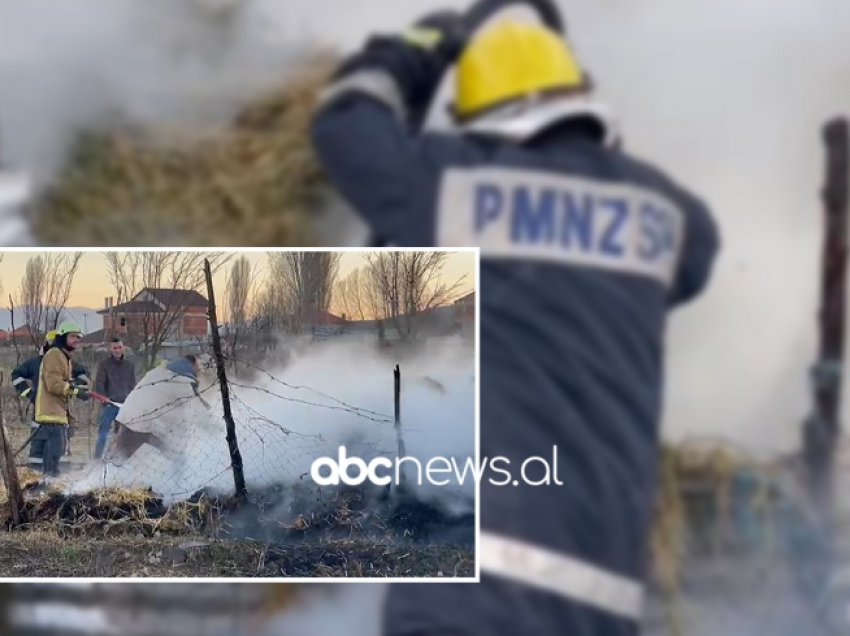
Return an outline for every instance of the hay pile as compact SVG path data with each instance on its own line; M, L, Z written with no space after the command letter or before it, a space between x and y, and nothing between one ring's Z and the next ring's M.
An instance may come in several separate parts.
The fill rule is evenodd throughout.
M760 463L724 444L709 443L668 446L663 449L660 467L660 488L656 521L652 537L652 553L655 579L664 589L671 590L677 588L681 580L685 561L688 556L712 556L734 548L746 549L755 545L764 546L765 536L742 537L741 510L752 512L750 528L760 532L769 529L773 506L778 496L775 486L778 466Z
M280 487L252 493L248 500L241 502L200 491L187 500L168 506L149 489L106 489L77 494L65 494L60 485L44 488L36 480L25 489L25 516L27 529L53 529L65 537L111 537L122 535L149 537L161 535L204 535L216 538L235 540L247 539L285 545L320 544L342 541L360 541L372 544L397 545L423 545L435 543L458 546L464 549L474 545L474 515L451 516L434 506L411 497L388 498L384 489L369 491L359 488L319 491L308 488L298 490ZM7 528L12 524L8 502L0 502L0 513Z
M208 527L214 518L220 502L203 499L167 506L148 489L109 489L93 491L85 494L66 495L57 487L39 488L36 481L25 495L24 513L26 529L36 529L48 527L64 537L74 537L130 535L148 537L164 534L174 535L191 534ZM4 521L4 527L11 527L11 514L6 500L0 504L0 512Z
M781 463L759 462L723 443L707 443L665 447L662 454L658 506L651 547L654 579L664 590L671 592L679 588L685 569L690 562L732 552L752 556L757 552L767 553L776 545L775 526L785 509L788 493L780 490L780 478L785 468Z
M310 213L327 194L307 133L317 96L337 61L331 51L318 51L305 56L283 88L260 97L238 115L230 128L190 139L177 130L128 130L82 135L57 182L33 205L34 233L42 245L104 247L156 245L198 247L249 246L311 246L317 244L309 223Z
M743 571L771 572L787 566L788 557L789 507L798 512L801 504L785 488L788 467L782 462L761 463L728 444L709 442L664 447L660 464L660 486L656 519L651 541L652 585L658 590L668 632L677 635L685 633L684 605L688 595L682 590L698 588L693 584L708 572L723 571L738 579ZM710 565L731 561L736 565L728 570L717 569Z

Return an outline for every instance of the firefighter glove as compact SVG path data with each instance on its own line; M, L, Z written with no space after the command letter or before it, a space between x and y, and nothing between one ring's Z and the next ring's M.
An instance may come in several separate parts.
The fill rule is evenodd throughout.
M454 63L463 47L461 20L458 14L444 12L426 17L403 34L373 36L367 42L363 50L345 61L335 76L336 80L357 72L367 70L381 70L390 75L396 83L409 110L417 115L427 109L435 94L446 70Z
M82 401L88 401L91 396L89 389L79 387L75 387L72 391L72 396Z

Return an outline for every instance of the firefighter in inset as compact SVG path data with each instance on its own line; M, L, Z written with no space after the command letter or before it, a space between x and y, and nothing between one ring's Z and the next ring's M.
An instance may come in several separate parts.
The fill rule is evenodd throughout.
M11 383L20 397L25 398L34 406L39 384L39 373L43 357L54 341L57 332L55 330L47 333L39 355L30 358L22 363L11 372ZM30 443L28 462L29 467L35 470L40 470L43 464L44 448L46 441L47 429L41 426L33 419L31 426L33 433ZM73 381L76 386L89 387L90 381L85 366L77 362L73 362Z
M35 421L44 432L43 473L47 476L59 476L59 461L66 450L70 421L69 412L69 403L71 399L89 400L90 394L88 388L75 385L73 381L73 368L72 355L83 335L81 327L77 323L68 321L61 324L57 330L57 334L51 346L42 358L39 376L39 387L36 393L35 404Z

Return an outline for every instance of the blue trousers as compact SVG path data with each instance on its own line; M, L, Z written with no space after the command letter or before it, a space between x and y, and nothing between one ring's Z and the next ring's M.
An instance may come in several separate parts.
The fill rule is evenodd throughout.
M119 411L118 407L111 404L106 404L101 408L98 436L94 456L95 459L99 459L102 457L106 444L111 426Z

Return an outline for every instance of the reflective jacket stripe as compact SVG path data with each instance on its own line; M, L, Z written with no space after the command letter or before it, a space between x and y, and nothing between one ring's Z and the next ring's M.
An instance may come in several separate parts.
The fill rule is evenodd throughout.
M53 415L43 414L43 405L45 396L48 392L43 385L44 376L43 372L44 366L44 361L47 356L43 356L40 367L39 366L40 389L36 392L35 409L35 420L39 423L68 425L67 403L65 412L60 415ZM74 388L67 382L63 388L63 396L67 398L68 395ZM67 361L68 367L68 377L72 377L72 362L68 357Z
M584 603L631 620L642 619L643 587L639 582L605 570L567 555L517 540L482 531L477 547L477 555L480 561L481 572L506 578Z

